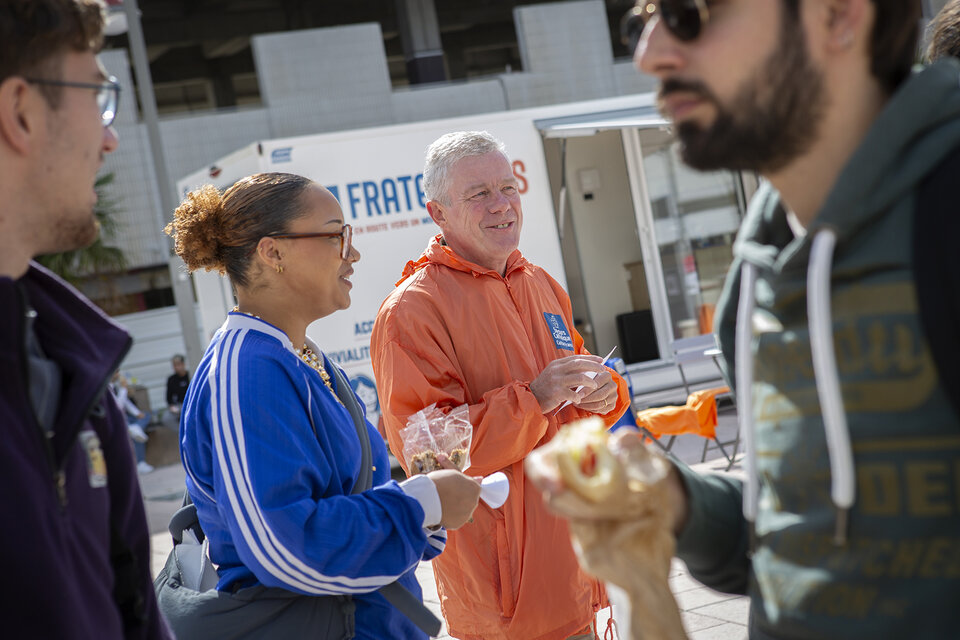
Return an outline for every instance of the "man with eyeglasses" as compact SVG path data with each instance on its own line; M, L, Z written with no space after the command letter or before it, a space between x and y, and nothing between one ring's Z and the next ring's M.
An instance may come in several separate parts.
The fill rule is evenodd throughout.
M662 0L639 4L624 24L639 42L635 66L660 80L659 105L673 123L684 160L695 168L755 171L765 179L752 201L734 249L735 258L717 310L717 327L727 369L735 380L745 455L745 481L699 475L677 462L670 482L678 497L674 525L678 553L695 577L717 590L751 595L751 638L955 638L960 628L960 386L956 358L960 350L960 267L957 256L956 176L960 174L960 64L946 59L914 73L921 0ZM551 503L571 518L589 517L591 511L574 507L551 465L535 466L534 480L549 492Z
M150 573L149 534L125 420L106 389L108 381L131 346L130 336L70 287L32 261L35 256L85 247L97 237L95 178L105 156L117 147L116 133L109 127L116 114L119 86L104 71L95 57L103 42L104 6L97 0L0 0L0 424L4 437L0 452L0 516L5 526L0 558L7 584L0 602L1 636L24 638L171 638L171 634L158 611Z

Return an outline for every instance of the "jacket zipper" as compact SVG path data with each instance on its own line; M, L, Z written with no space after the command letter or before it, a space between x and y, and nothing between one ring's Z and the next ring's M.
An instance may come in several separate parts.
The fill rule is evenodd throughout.
M66 479L62 464L57 464L51 440L54 435L53 431L48 432L44 430L37 417L31 401L28 401L35 428L41 439L52 475L53 484L61 511L65 511L67 504ZM20 300L20 310L24 321L20 332L21 372L29 396L29 355L27 351L27 330L32 321L36 316L36 311L30 307L26 294L19 285L17 289ZM83 423L101 397L109 381L109 375L101 381L91 401L81 414L80 425L75 429L66 444L64 451L69 452L75 443ZM129 340L109 371L114 371L119 365L131 346Z
M30 413L35 429L41 440L52 476L53 485L62 511L66 506L65 472L56 464L53 448L50 439L54 433L45 431L39 421L32 401L29 397L30 382L29 369L29 355L27 349L27 332L30 325L36 316L36 312L30 307L21 284L16 287L20 304L20 314L23 320L20 332L19 343L21 362L21 373L27 392Z
M541 362L539 351L536 347L536 341L533 335L534 328L532 326L528 327L524 313L524 309L522 309L515 295L514 290L506 276L513 272L511 270L508 274L500 277L505 287L516 312L520 324L524 329L523 334L528 343L530 351L534 356L534 358L540 371L542 371L549 362Z

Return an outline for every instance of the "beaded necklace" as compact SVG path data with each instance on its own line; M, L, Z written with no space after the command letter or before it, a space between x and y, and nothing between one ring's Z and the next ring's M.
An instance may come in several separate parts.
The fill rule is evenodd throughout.
M302 348L294 348L295 353L302 361L319 374L323 382L339 404L343 404L333 387L330 376L325 369L321 360L318 355L311 350L305 343ZM238 306L235 306L232 311L258 319L262 319L259 316L240 310Z
M325 369L320 358L305 344L301 349L293 349L299 357L309 366L318 372L325 385L330 391L341 405L343 404L333 388L330 376Z

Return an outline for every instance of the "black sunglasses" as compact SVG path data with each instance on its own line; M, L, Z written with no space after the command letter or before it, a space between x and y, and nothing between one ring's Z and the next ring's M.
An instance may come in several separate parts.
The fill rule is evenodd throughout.
M32 84L55 86L71 88L91 89L96 91L96 99L100 113L103 126L108 127L112 124L116 116L119 101L120 85L115 77L111 76L104 82L100 83L74 82L30 77L23 77L26 81Z
M328 238L338 237L340 241L340 251L341 259L348 260L352 246L352 227L348 224L344 224L341 230L336 232L285 233L272 233L267 235L267 237L282 239Z
M635 50L646 25L653 16L659 13L665 25L672 35L681 41L688 42L696 39L709 19L709 11L706 0L640 0L621 20L620 26L622 43L626 45L632 55Z

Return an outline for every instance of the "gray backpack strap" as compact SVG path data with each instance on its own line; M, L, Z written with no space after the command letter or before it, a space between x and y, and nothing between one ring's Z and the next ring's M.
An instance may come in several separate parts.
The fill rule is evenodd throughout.
M196 511L196 507L191 498L187 490L185 489L181 508L173 514L169 523L168 528L172 536L175 545L182 543L182 535L185 530L192 529L198 540L202 542L205 536L200 526Z
M337 366L331 366L336 383L336 393L341 402L347 409L353 420L361 446L361 463L359 475L351 493L356 494L372 488L372 451L365 418L350 384Z
M334 365L332 369L336 380L336 393L353 418L362 449L361 471L351 493L359 493L372 487L372 452L364 415L349 383L338 367ZM431 636L439 635L441 628L441 621L416 597L398 581L380 588L378 592L393 606L424 632Z
M395 608L406 616L414 625L431 637L439 636L442 626L441 621L415 596L408 589L398 582L394 582L380 588L378 592Z

